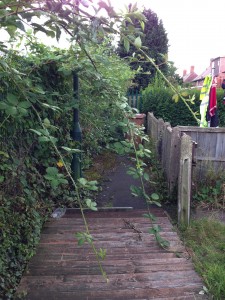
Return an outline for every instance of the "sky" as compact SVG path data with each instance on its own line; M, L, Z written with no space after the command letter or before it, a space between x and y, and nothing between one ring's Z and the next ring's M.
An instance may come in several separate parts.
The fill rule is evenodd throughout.
M204 0L190 0L186 1L178 0L139 0L135 1L131 0L111 0L111 4L117 9L123 8L124 4L135 3L141 8L144 4L145 8L149 8L157 14L158 18L162 20L163 24L168 36L169 42L169 60L174 62L180 76L186 68L189 73L191 65L195 67L195 72L199 75L209 66L211 58L215 58L221 56L225 56L225 1L223 0L212 1Z
M112 5L116 11L122 10L130 3L137 3L138 7L140 8L144 7L149 8L157 14L158 18L162 20L163 24L168 36L169 42L169 60L174 62L177 72L181 75L183 74L183 70L185 70L189 73L191 65L195 67L195 71L199 76L209 66L211 58L215 58L221 56L225 56L225 1L223 0L212 1L204 0L190 0L186 1L178 0L110 0ZM94 3L96 3L100 0L90 0ZM4 36L1 32L1 38Z

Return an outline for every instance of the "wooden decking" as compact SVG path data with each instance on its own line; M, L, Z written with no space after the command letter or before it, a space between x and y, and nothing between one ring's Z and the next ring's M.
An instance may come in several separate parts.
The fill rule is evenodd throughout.
M195 272L191 261L166 215L163 210L154 208L154 213L157 217L156 223L162 227L162 236L171 242L171 248L167 251L158 246L153 236L148 233L150 225L148 220L141 215L147 211L139 210L122 211L124 210L87 212L87 217L97 248L107 248L107 257L102 263L109 280L108 284L102 277L94 255L89 245L78 246L75 237L75 233L84 230L83 222L79 213L73 210L69 211L62 219L51 219L46 225L41 237L41 241L36 254L32 259L24 276L18 288L17 295L21 293L26 297L22 299L39 300L79 300L102 300L129 300L136 299L140 300L155 299L204 299L198 294L203 284L200 278Z

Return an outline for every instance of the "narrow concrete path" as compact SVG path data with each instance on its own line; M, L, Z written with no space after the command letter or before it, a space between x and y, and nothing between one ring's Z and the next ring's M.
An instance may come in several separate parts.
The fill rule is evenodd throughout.
M116 155L116 165L112 169L104 170L104 179L102 183L102 190L99 194L96 199L99 207L131 207L135 209L141 209L146 208L145 200L141 197L136 197L132 196L130 189L130 185L140 186L140 181L132 178L133 177L127 174L128 168L133 165L131 161L128 157Z

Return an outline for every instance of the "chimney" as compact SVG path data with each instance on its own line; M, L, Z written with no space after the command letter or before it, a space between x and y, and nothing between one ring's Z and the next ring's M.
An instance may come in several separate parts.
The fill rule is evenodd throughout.
M194 66L191 66L190 71L190 73L194 73Z
M186 76L187 72L187 70L183 70L183 77Z
M214 58L211 58L210 61L210 66L212 69L212 63L213 65Z

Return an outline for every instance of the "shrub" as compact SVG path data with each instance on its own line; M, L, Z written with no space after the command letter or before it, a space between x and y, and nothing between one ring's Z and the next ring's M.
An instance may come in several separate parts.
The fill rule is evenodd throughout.
M172 99L174 94L161 80L156 78L155 82L147 87L142 93L143 105L143 113L153 112L156 118L161 118L165 121L169 122L173 126L181 125L179 126L199 126L195 120L190 112L184 103L180 98L178 102L176 102ZM225 126L225 106L222 101L224 93L222 89L218 89L217 92L218 112L219 118L219 126L221 127ZM191 89L189 90L185 90L188 96L186 99L191 98L195 95L195 99L192 104L189 100L188 103L193 111L199 113L200 101L199 99L200 95L200 90L196 89ZM197 116L200 118L200 115Z
M117 135L118 120L123 117L119 107L123 102L129 80L132 76L130 69L117 57L108 53L108 49L102 46L94 47L89 44L89 50L97 66L97 72L92 63L80 49L72 48L68 51L57 49L52 49L32 41L32 47L30 53L25 57L14 51L9 52L0 59L0 147L0 245L0 279L0 299L10 299L28 260L34 253L35 246L38 242L42 225L55 206L70 205L76 205L76 199L65 176L65 171L58 158L47 136L39 134L44 131L35 111L36 110L59 149L63 146L74 147L70 137L74 104L71 70L79 68L80 90L81 103L80 108L80 122L83 129L83 143L82 148L84 157L100 151L102 147L111 141L111 137ZM64 158L69 167L71 162L71 154L63 152Z

